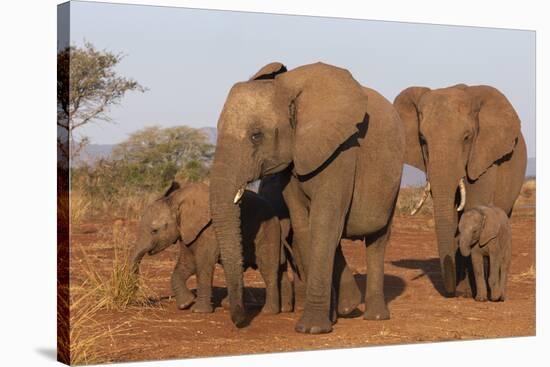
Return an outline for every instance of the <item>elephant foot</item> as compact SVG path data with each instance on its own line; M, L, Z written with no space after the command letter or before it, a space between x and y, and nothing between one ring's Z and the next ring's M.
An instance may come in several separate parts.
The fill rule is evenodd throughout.
M338 307L338 314L341 315L345 316L351 314L357 307L360 303L360 291L358 297L347 298L346 296L345 298L341 297L339 298Z
M290 303L286 303L281 306L281 312L286 313L292 312L293 310L292 304Z
M194 301L195 301L195 297L192 293L187 295L176 295L176 304L178 309L183 310L189 308Z
M357 307L361 302L361 293L353 276L349 281L343 282L340 285L340 289L338 293L338 315L348 315L352 313Z
M230 311L231 315L231 319L233 323L237 328L241 328L246 326L248 324L246 311L243 304L236 304Z
M456 288L455 295L457 297L468 298L472 298L473 296L472 290L467 280L464 280L459 283Z
M491 288L491 292L490 297L491 301L496 302L500 301L502 297L502 292L501 292L499 287L498 286L494 286Z
M203 302L197 302L192 306L191 311L194 313L211 313L213 312L213 308L211 304L208 302L209 303Z
M280 312L279 308L273 305L269 305L265 304L261 310L262 315L263 314L267 314L270 315L277 314Z
M307 307L302 316L295 327L296 332L314 334L328 333L332 331L332 323L328 317L325 312L313 311L308 311Z
M369 320L386 320L390 319L390 314L386 304L384 301L383 297L377 297L373 299L368 299L366 302L366 309L364 315L364 319Z
M229 299L226 295L226 297L222 299L221 304L222 308L226 310L230 310L230 306Z
M487 300L487 296L485 295L476 295L475 300L479 302L486 302Z

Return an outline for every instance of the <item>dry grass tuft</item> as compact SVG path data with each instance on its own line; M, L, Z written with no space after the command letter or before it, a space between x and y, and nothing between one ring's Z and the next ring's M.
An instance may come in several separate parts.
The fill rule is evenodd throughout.
M122 310L130 306L151 306L151 298L156 297L141 279L138 274L134 273L130 260L130 250L127 244L132 242L130 236L129 231L122 224L118 223L113 227L112 246L114 252L112 267L107 275L103 275L99 272L83 249L83 271L87 280L88 286L92 288L94 296L101 308L105 308L111 310Z
M101 310L113 310L120 311L132 306L161 307L150 302L150 297L155 296L133 271L130 261L130 250L128 244L133 242L129 231L120 220L113 225L112 235L108 241L113 251L112 266L106 271L100 272L101 268L86 251L83 247L79 247L79 266L84 278L78 285L71 284L69 298L66 287L62 295L58 297L59 306L58 313L59 332L58 336L59 350L59 359L64 362L72 364L93 364L108 361L110 357L107 352L101 352L105 348L99 348L98 344L112 341L118 335L129 331L130 327L127 321L113 327L109 324L97 322L97 317Z
M91 200L84 195L74 191L70 195L70 219L72 224L79 223L88 213L91 207Z
M518 274L514 276L515 279L520 280L534 280L536 277L536 271L535 264L532 264L529 268L529 269L524 272Z
M109 357L98 351L97 346L97 341L108 339L112 340L115 335L128 329L125 323L112 328L108 325L102 325L95 320L98 311L102 308L102 304L94 302L94 290L84 286L71 288L70 297L70 305L68 304L68 297L61 297L58 299L61 304L61 308L58 308L58 320L59 326L58 341L60 348L58 348L58 355L60 360L65 363L73 365L93 364L103 362Z
M137 194L122 193L122 194L108 198L96 195L88 194L80 190L75 189L70 192L70 218L73 224L80 223L82 219L89 217L113 218L120 217L130 220L138 220L147 206L161 195L160 193L152 192Z

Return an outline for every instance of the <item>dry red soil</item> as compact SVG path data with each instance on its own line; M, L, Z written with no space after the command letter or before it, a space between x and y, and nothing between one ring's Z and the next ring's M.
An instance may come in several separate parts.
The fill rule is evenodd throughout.
M154 257L146 257L142 264L142 273L147 279L147 283L162 299L156 307L132 307L122 311L100 310L83 333L111 330L110 334L96 340L94 349L104 362L181 358L349 347L358 347L393 344L535 335L535 216L533 207L526 206L517 208L512 219L513 237L513 257L508 286L508 299L504 302L477 302L470 298L446 298L440 293L442 288L432 217L396 217L391 240L385 258L385 292L392 319L385 321L367 321L362 318L362 312L353 318L339 318L332 333L321 335L305 335L294 332L294 326L301 312L275 315L257 314L264 298L263 283L257 271L247 271L245 277L247 305L255 316L247 328L237 329L232 325L227 311L218 306L212 314L196 314L176 309L174 300L170 298L170 275L175 262L177 248L172 248ZM79 284L84 279L80 271L81 247L98 268L108 270L112 263L112 249L107 245L114 221L96 221L83 222L73 227L71 265L72 284ZM360 243L343 242L344 252L361 287L365 285L366 264L364 247ZM215 300L218 304L224 293L223 271L217 267L215 279ZM119 220L118 224L124 226L131 234L136 232L136 222ZM189 285L194 288L193 277Z

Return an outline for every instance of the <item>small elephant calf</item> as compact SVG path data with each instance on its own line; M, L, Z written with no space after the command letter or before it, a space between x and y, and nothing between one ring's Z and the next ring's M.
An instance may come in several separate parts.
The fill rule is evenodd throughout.
M489 274L488 281L490 289L490 299L493 301L506 300L506 286L511 257L511 230L507 216L502 209L491 206L478 206L464 212L459 223L459 242L460 250L463 256L471 256L477 290L475 300L480 301L487 301L487 291L483 257L489 257Z
M180 244L180 254L171 281L178 308L185 309L193 303L192 311L205 313L214 311L211 302L213 274L216 264L219 260L219 248L211 223L209 208L209 189L206 184L200 183L179 184L175 181L165 194L146 209L141 220L139 237L135 246L132 261L136 273L144 254L153 255L176 243ZM266 285L266 301L262 311L266 313L278 313L282 307L283 311L290 311L292 307L292 287L286 272L286 259L279 221L268 203L258 195L250 191L245 191L241 204L243 254L244 268L258 268ZM187 288L186 281L195 273L197 277L197 297Z

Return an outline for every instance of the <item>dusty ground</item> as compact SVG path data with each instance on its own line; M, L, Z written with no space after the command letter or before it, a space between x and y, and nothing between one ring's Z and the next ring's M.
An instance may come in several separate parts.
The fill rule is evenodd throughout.
M392 239L386 254L385 265L385 291L391 314L390 321L365 321L360 313L356 318L339 319L332 333L318 336L298 334L293 330L300 313L290 313L268 316L258 314L247 328L237 330L231 323L227 311L218 306L213 314L205 315L176 310L170 291L169 281L176 254L175 248L154 257L146 257L142 264L142 271L147 278L147 283L162 299L160 306L148 308L133 307L123 311L99 311L82 333L110 330L94 341L94 352L101 361L147 360L317 349L450 340L535 335L535 220L533 203L526 202L516 210L512 219L513 235L513 255L507 302L481 303L465 298L444 298L440 293L441 285L432 216L412 217L396 217ZM73 285L81 283L84 279L79 269L84 248L88 256L99 269L107 269L111 266L112 250L105 241L112 235L113 221L87 220L73 227L71 267ZM358 243L344 242L344 252L355 273L360 286L364 287L366 270L364 248ZM263 282L256 271L248 271L245 276L247 302L256 314L263 300ZM215 279L215 299L218 303L224 292L222 270L217 268ZM118 219L118 225L127 228L129 233L135 233L137 222ZM194 287L194 278L189 285Z

